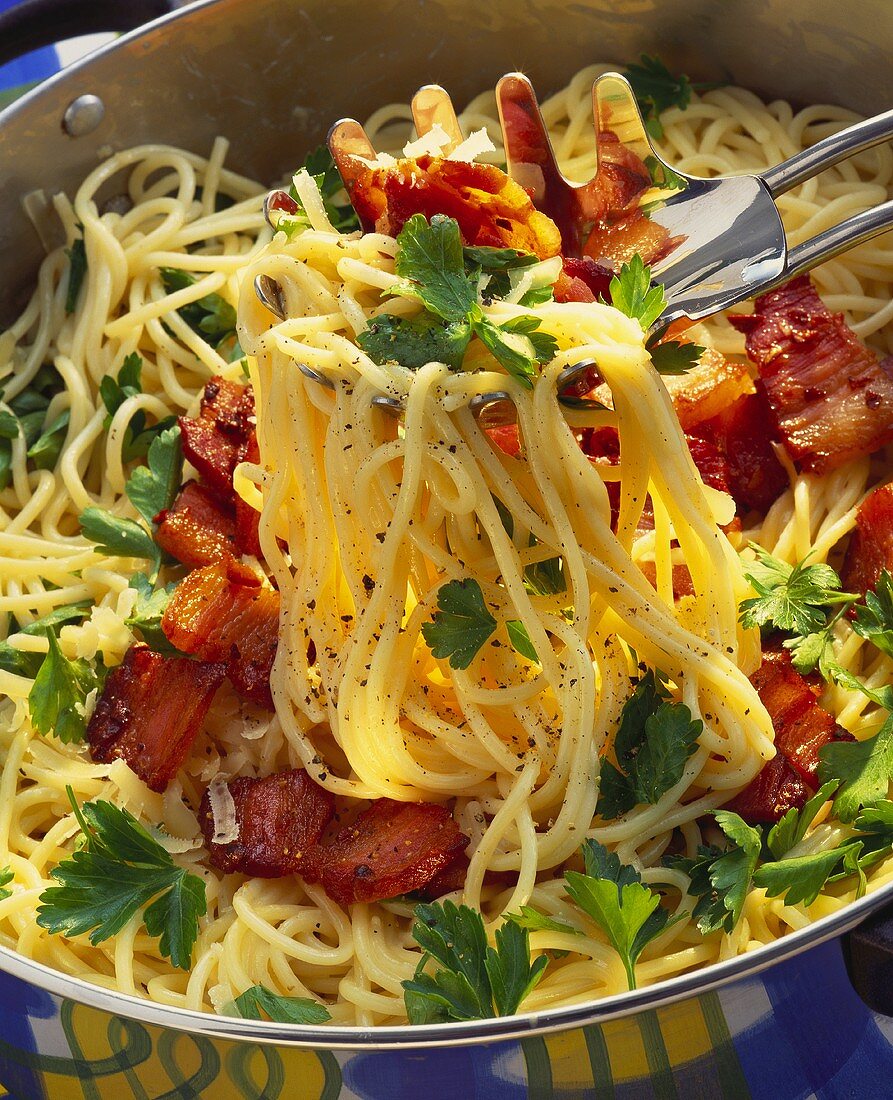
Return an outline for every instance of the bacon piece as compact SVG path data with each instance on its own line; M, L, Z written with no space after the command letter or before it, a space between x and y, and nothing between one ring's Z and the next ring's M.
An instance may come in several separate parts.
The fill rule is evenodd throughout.
M750 823L777 821L790 808L800 808L818 786L817 777L820 748L834 741L854 740L816 700L817 685L801 675L793 668L789 652L783 648L764 651L762 665L750 678L771 717L775 731L776 757L766 764L754 780L727 805Z
M212 865L225 873L240 873L260 877L282 877L299 871L307 854L318 842L334 813L334 797L314 782L303 769L295 769L260 778L236 778L227 784L235 805L239 834L237 840L223 845L214 842L214 822L208 790L203 794L199 811L199 820Z
M813 793L781 753L764 765L753 781L723 808L736 813L751 825L776 822L791 808L801 808Z
M893 361L878 362L878 356L854 335L841 314L832 314L822 302L806 275L756 299L754 315L731 317L732 324L746 335L747 354L757 365L779 433L793 459L806 470L825 473L858 456L869 454L893 439Z
M259 513L235 493L235 539L239 553L261 558L262 554L259 539ZM254 464L260 464L260 451L256 432L251 430L242 460Z
M93 759L102 764L121 758L154 792L164 791L185 760L192 744L199 733L212 700L226 673L226 665L163 656L138 643L128 650L121 664L109 673L87 728L87 737Z
M506 247L533 253L543 260L561 252L561 236L553 221L535 208L527 192L500 169L492 165L453 161L427 156L414 159L401 159L393 167L369 169L354 182L349 196L361 219L381 232L396 236L411 216L419 212L429 219L437 213L453 218L458 222L464 243L468 245Z
M210 490L195 481L190 481L183 488L170 508L155 516L156 527L155 540L161 548L184 564L194 567L227 560L233 556L236 535L233 518Z
M789 485L788 475L775 453L772 443L776 433L767 401L763 392L744 395L716 416L701 422L693 429L696 434L713 442L725 456L728 466L729 488L739 510L754 509L764 513Z
M360 814L352 825L342 828L332 840L316 847L301 872L307 881L321 883L329 896L343 905L386 899L423 888L450 865L468 844L468 838L460 831L446 806L428 803L406 803L380 798Z
M463 888L466 880L470 860L462 850L450 863L423 887L414 893L423 900L430 901ZM492 873L486 871L485 875L488 882Z
M254 400L251 388L215 376L206 385L201 401L200 414L197 418L179 417L184 455L198 471L204 484L228 504L234 504L233 473L237 464L244 459L254 422Z
M504 425L495 425L485 429L487 434L496 447L511 457L518 457L521 450L519 430L517 424L508 424Z
M676 376L670 375L664 376L663 380L670 395L676 412L684 431L691 432L701 423L720 414L744 394L752 393L754 388L746 367L743 363L731 361L714 349L706 348L697 365L684 374Z
M564 257L562 271L554 286L553 296L556 302L579 302L610 301L609 288L613 273L610 269L599 264L589 257L578 258Z
M870 493L860 504L856 519L856 528L851 537L841 573L843 586L846 591L863 593L875 587L884 569L893 572L893 483L888 483Z
M651 264L666 255L672 242L667 229L635 210L616 218L609 217L596 223L583 246L584 255L598 261L607 261L616 266L630 262L634 255L639 255L645 264Z
M269 681L278 643L280 597L277 591L267 586L250 570L234 561L194 569L176 588L162 617L161 626L169 641L181 651L208 661L226 661L226 672L237 692L251 701L273 710Z

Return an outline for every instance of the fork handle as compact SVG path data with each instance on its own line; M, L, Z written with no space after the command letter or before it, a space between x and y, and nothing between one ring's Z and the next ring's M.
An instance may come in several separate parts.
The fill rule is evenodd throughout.
M784 269L779 277L759 288L761 293L774 288L832 258L893 228L893 199L880 205L856 214L809 240L789 249Z
M893 139L893 109L855 124L818 142L814 145L783 162L759 174L774 198L775 198L837 163L885 141Z

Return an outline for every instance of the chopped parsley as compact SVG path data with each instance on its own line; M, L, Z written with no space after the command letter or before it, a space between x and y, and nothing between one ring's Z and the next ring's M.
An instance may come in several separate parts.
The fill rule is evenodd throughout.
M422 633L434 656L439 659L448 659L451 667L455 669L466 669L484 644L496 630L497 623L487 608L480 585L476 579L468 578L463 580L453 580L440 587L437 596L438 610L433 616L431 621L422 625Z
M125 621L128 628L138 633L145 644L157 652L173 656L180 653L168 640L161 627L161 619L176 585L172 583L166 586L155 587L145 573L139 572L130 578L129 587L135 589L138 594L136 603L131 614Z
M88 269L88 263L84 239L82 235L75 238L70 248L66 249L65 253L69 261L69 276L65 304L65 313L71 315L76 309L82 285ZM78 226L82 234L84 227Z
M219 293L212 293L180 307L177 311L189 327L215 348L224 340L234 335L236 327L236 310ZM165 290L170 294L194 285L197 280L193 275L182 269L164 267L159 269Z
M652 285L650 267L644 264L640 256L636 253L629 262L622 264L620 270L610 281L609 290L612 306L628 316L638 321L646 334L660 317L667 303L661 284ZM660 340L660 333L654 333L647 338L646 345L654 368L661 374L682 374L696 365L705 349L700 345L672 340Z
M686 762L697 749L697 740L703 728L701 720L693 720L690 709L682 702L669 702L666 690L654 672L649 668L641 678L623 708L614 744L617 765L602 759L597 813L607 820L615 819L641 803L654 804L682 778Z
M582 846L585 873L567 871L564 876L567 892L577 904L602 930L622 960L630 989L636 989L635 964L643 949L678 918L670 918L669 911L660 906L660 895L641 882L641 877L634 867L621 864L619 857L593 839L587 839Z
M64 743L81 742L85 736L88 720L86 704L88 695L100 685L99 677L87 662L81 659L69 660L64 656L52 627L47 627L48 651L36 675L28 697L31 723L39 733L57 737Z
M866 592L863 605L854 608L855 617L851 627L857 634L871 642L875 647L888 656L893 657L893 578L885 568L882 572L874 590Z
M512 922L529 931L550 931L575 935L582 935L582 931L565 921L544 914L534 907L527 905L521 905L519 913L509 913L505 914L507 920Z
M159 949L177 968L190 968L192 949L198 934L198 920L207 910L204 880L177 865L162 845L128 811L101 799L78 806L69 786L68 796L81 829L81 845L50 873L59 885L47 888L40 896L36 922L51 932L74 936L90 932L90 941L94 946L117 934L140 910L148 934L159 939Z
M70 414L68 408L47 424L47 414L51 401L63 388L63 380L53 366L45 365L38 370L28 387L8 402L8 407L0 410L0 490L6 488L12 480L12 442L22 436L27 449L27 460L30 467L38 469L54 469L66 437Z
M10 883L14 881L14 872L7 866L0 869L0 901L12 895L12 891L8 887Z
M407 1014L411 1024L480 1019L513 1014L541 979L548 961L546 955L540 955L531 964L528 930L509 920L495 934L495 948L488 945L482 915L471 908L446 902L416 905L413 936L424 952L413 978L402 983ZM428 972L430 963L437 964L433 973Z
M420 213L409 218L398 235L395 267L398 279L387 293L419 301L426 311L411 321L397 317L385 322L383 314L372 321L368 329L357 337L358 344L378 363L395 362L415 370L436 355L452 369L460 369L470 339L477 337L510 375L527 387L531 387L539 364L549 362L558 351L554 337L539 331L539 319L522 315L500 326L487 319L478 298L483 275L487 273L487 294L501 288L511 269L537 260L508 249L464 249L457 221L437 214L429 221Z
M174 426L162 432L152 440L147 453L147 465L136 468L125 486L126 494L146 524L118 516L97 507L88 507L79 517L83 534L96 544L96 551L113 555L143 558L152 563L154 577L161 565L161 551L155 541L151 530L156 516L171 506L180 486L183 460L179 426Z
M81 622L89 613L92 603L88 600L59 607L21 627L13 623L9 631L9 635L20 634L31 636L44 635L49 628L55 632L64 624ZM31 679L35 678L45 659L45 654L25 651L14 647L7 639L0 643L0 670Z
M260 1020L266 1016L269 1020L280 1023L307 1024L320 1024L331 1020L331 1015L324 1005L310 998L294 997L275 994L263 985L254 985L234 999L232 1006L238 1016L244 1019Z
M136 353L130 353L124 360L117 376L107 375L100 380L99 392L107 411L105 422L106 431L111 424L114 415L126 400L142 393L141 375L143 359ZM147 425L145 410L138 409L129 422L122 449L122 457L125 463L145 456L152 442L160 433L173 427L176 423L176 417L169 416L151 426Z
M686 75L674 76L659 58L642 53L639 63L630 64L624 72L632 87L648 131L654 138L661 139L664 133L660 118L662 112L672 107L677 107L684 110L689 106L692 90L706 90L719 85L708 83L691 83Z

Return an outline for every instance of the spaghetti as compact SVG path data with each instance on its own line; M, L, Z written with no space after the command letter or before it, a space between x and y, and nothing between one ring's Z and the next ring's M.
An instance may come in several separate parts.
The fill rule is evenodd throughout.
M250 985L326 1001L335 1023L367 1025L405 1021L403 987L420 960L407 899L341 906L310 881L222 875L207 866L196 810L209 783L301 767L336 797L445 802L470 842L465 886L453 895L494 921L526 904L570 926L532 932L532 950L561 952L523 1006L534 1011L616 993L627 987L621 960L596 928L583 925L558 873L590 836L669 892L676 920L644 950L637 973L646 985L757 947L847 904L857 888L850 880L830 885L807 907L751 889L735 929L705 937L696 928L685 873L660 865L675 836L691 855L705 838L704 817L746 786L773 755L773 723L749 678L761 661L758 633L739 626L739 604L750 591L737 550L750 538L783 560L824 561L854 525L858 503L885 472L881 460L857 459L824 476L790 472L790 484L757 527L727 536L731 503L697 475L665 385L650 366L639 323L604 304L492 302L485 313L497 325L532 311L559 349L528 390L473 346L461 373L434 362L416 370L375 363L355 342L372 317L415 312L408 300L380 298L394 282L395 238L381 234L345 235L335 232L308 176L297 179L310 227L274 238L262 215L262 187L223 168L227 143L218 140L208 159L157 145L116 154L91 173L73 199L53 199L70 242L83 230L88 273L76 309L66 312L70 265L62 248L46 256L31 303L0 341L6 407L52 362L62 381L46 408L45 424L69 412L55 468L35 470L22 437L11 440L10 482L0 493L0 606L16 651L44 654L48 640L22 628L55 608L89 600L89 615L58 632L65 655L117 666L132 643L133 559L97 554L79 532L78 515L92 505L133 516L126 495L128 429L138 412L152 423L197 409L200 389L213 374L244 383L243 361L255 391L260 459L237 468L236 492L261 513L258 540L282 600L280 646L270 681L275 715L221 690L186 765L163 794L152 793L123 763L93 764L82 748L35 734L29 719L30 677L0 670L0 861L14 872L13 891L0 902L0 943L71 975L174 1006L221 1011ZM34 921L39 898L78 831L65 786L80 800L107 798L166 833L164 844L205 881L208 903L189 973L174 969L137 918L103 944L50 935ZM707 175L751 171L785 158L851 120L838 108L764 104L749 92L724 87L662 114L664 152L682 172ZM703 730L679 780L657 800L607 822L596 816L599 764L639 663L661 671ZM828 307L846 312L858 336L893 352L893 245L882 238L821 267L814 279ZM793 243L891 194L893 153L881 148L840 165L778 200ZM445 582L475 577L498 627L477 663L459 670L434 659L422 636ZM584 70L543 107L559 160L572 179L594 173L590 90L598 66ZM591 357L611 390L613 410L569 413L554 399L561 369ZM523 463L494 448L468 400L495 389L510 392L525 450ZM243 356L204 338L178 311L212 294L237 307ZM836 658L873 688L890 681L891 661L839 622ZM584 423L618 428L621 461L608 474L591 464L574 433ZM831 684L822 701L857 738L877 728L863 695ZM142 357L142 385L109 415L98 386L133 352ZM397 152L409 135L406 110L388 106L367 128L377 147ZM719 317L696 329L698 342L732 357L743 354L742 337ZM273 278L283 290L287 319L276 322L253 295L257 275ZM530 591L529 570L560 557L563 591ZM460 121L498 135L492 94L474 100ZM802 843L804 854L846 835L845 826L820 822ZM406 404L400 428L370 402L382 391ZM97 195L124 180L130 209L102 209ZM694 593L674 602L673 565L688 566ZM508 624L522 628L536 661L513 648ZM653 533L636 534L647 492L654 509ZM171 291L160 272L185 269L195 280ZM893 877L893 859L874 866L868 890ZM332 379L333 390L305 379L297 361ZM619 518L613 528L608 481L619 483ZM653 561L655 588L638 566Z

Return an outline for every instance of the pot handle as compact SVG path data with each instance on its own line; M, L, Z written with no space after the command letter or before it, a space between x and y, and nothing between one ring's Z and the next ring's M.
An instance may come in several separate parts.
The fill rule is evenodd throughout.
M893 1017L893 905L889 905L865 920L842 938L843 953L848 973L853 986L858 995L871 1010L886 1016Z
M0 65L12 61L33 50L82 35L112 31L128 31L174 10L183 2L175 0L69 0L24 0L10 8L0 12Z

